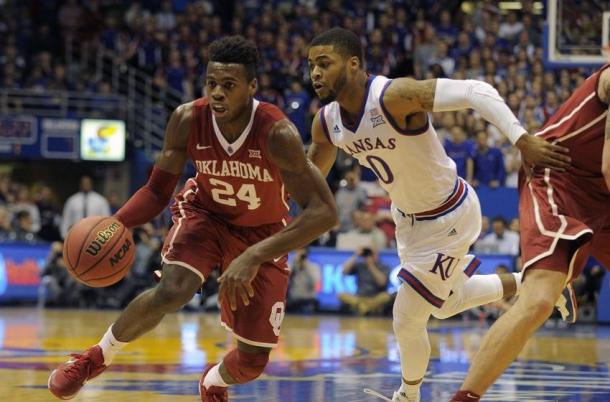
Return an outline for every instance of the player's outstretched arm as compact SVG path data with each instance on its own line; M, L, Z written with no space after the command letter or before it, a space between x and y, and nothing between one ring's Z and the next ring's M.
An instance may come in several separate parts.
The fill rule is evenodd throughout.
M236 298L240 297L245 306L249 304L249 298L255 294L251 284L261 263L280 257L297 248L305 246L338 223L338 215L333 196L322 174L305 155L300 135L292 123L285 119L275 123L269 136L268 147L270 158L279 168L287 191L303 209L302 213L281 231L251 246L232 262L219 279L220 284L219 299L228 298L232 310L236 309Z
M337 149L329 140L324 133L322 125L320 121L320 115L321 111L317 112L313 120L312 127L312 143L309 148L307 156L318 168L322 173L326 177L330 171L336 159Z
M125 226L129 228L143 224L151 220L165 209L173 193L182 172L188 156L186 149L191 126L192 112L192 103L179 106L171 115L165 132L164 145L147 183L136 192L130 198L115 215Z
M522 126L494 87L485 82L476 80L460 80L442 79L424 80L420 81L409 78L400 78L392 81L385 93L383 99L385 108L391 113L395 121L404 121L405 116L416 113L433 111L438 112L459 110L468 108L476 110L483 118L497 127L522 153L525 164L562 170L569 167L570 161L567 148L552 144L540 138L528 134Z
M608 189L610 192L610 118L607 116L610 115L610 106L606 118L604 144L602 154L602 172ZM598 82L598 95L602 101L610 105L610 69L607 69L602 72Z

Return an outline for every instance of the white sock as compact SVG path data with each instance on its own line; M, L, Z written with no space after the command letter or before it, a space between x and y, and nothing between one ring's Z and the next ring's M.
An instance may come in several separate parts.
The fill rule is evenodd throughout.
M516 291L515 296L518 296L520 292L521 286L522 285L523 273L521 272L515 272L517 273L513 273L516 283Z
M218 363L209 370L204 379L203 384L206 389L212 386L223 387L228 387L229 385L222 378L219 371L220 363Z
M112 332L112 324L106 332L98 344L102 350L103 355L104 359L104 363L106 366L110 365L115 356L117 352L124 348L129 342L121 342L117 340L114 336Z
M402 382L399 392L404 393L409 400L418 401L419 401L420 393L420 388L423 381L422 381L417 384L413 385Z
M441 308L432 310L433 316L440 319L445 319L466 310L503 299L503 289L501 280L499 276L495 274L489 275L474 275L459 287L453 289L453 293L447 299Z

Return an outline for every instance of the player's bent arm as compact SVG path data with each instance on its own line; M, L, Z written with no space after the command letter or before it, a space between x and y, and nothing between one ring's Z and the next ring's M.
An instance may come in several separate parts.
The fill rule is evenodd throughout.
M328 139L324 133L319 116L321 112L319 111L314 117L312 124L312 143L308 151L308 157L318 168L322 173L325 178L330 171L336 159L337 149Z
M392 81L384 94L383 100L384 106L390 113L395 121L404 121L404 117L414 113L431 111L438 112L466 109L474 109L486 120L498 128L523 154L523 160L530 164L559 169L564 169L569 166L570 158L565 155L569 150L563 147L551 144L540 138L528 134L494 87L485 82L476 80L464 80L436 79L419 81L411 78L400 78Z
M283 181L287 191L303 209L303 212L281 231L266 239L250 247L246 252L252 256L253 260L261 263L286 254L292 250L306 245L333 227L338 223L338 215L333 196L325 180L318 169L306 157L300 135L292 123L287 120L282 120L275 123L269 136L268 147L270 158L280 169Z
M125 226L129 228L143 224L151 220L164 210L171 197L183 170L188 156L187 151L188 138L191 126L192 116L192 103L179 106L171 115L165 132L164 145L147 183L136 192L132 196L115 215Z
M608 189L610 192L610 118L607 116L610 115L610 106L606 117L606 121L604 139L605 137L602 155L602 164L601 169ZM601 100L610 105L610 70L607 69L602 72L598 82L598 95Z

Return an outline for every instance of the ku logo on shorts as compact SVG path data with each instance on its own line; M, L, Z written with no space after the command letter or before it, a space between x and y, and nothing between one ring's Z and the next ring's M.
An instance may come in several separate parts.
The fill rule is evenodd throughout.
M453 273L455 270L455 268L458 264L459 260L454 257L449 256L442 253L437 253L437 258L430 272L439 275L443 281L447 280Z

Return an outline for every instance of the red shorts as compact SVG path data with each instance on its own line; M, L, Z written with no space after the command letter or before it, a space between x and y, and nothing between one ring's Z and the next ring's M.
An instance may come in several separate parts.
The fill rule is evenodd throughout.
M186 202L178 202L172 209L174 224L167 235L162 252L163 263L181 266L194 272L204 280L217 267L222 273L235 258L250 246L274 234L285 226L281 223L252 227L239 227L231 225L215 217L209 212ZM252 284L255 292L252 302L247 307L238 301L236 311L231 311L228 301L221 301L221 324L233 332L239 340L252 345L266 347L273 347L277 345L280 328L284 315L285 301L289 277L286 255L276 261L270 261L262 264Z
M598 179L577 178L567 173L548 171L536 173L530 181L526 182L520 173L520 201L519 206L522 260L524 269L544 269L565 272L569 279L575 279L580 274L589 256L593 255L608 269L610 269L610 196L603 183Z

